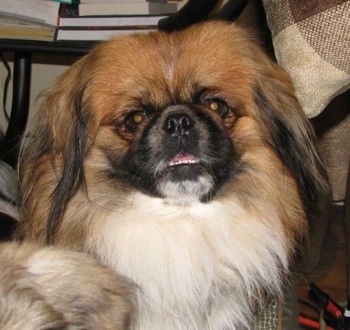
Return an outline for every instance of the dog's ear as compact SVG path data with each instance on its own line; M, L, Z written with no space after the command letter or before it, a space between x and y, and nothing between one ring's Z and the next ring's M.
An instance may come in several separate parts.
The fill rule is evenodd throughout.
M263 123L262 127L266 127L267 135L270 136L268 143L276 150L278 154L297 181L302 197L303 197L307 207L312 207L317 197L318 192L327 190L327 185L324 179L324 171L319 156L315 147L315 138L312 126L306 117L295 95L291 79L277 64L264 57L259 64L257 70L259 70L253 91L254 97L255 109L257 116Z
M92 117L89 107L89 100L85 92L89 79L89 74L84 67L88 67L85 57L72 66L66 73L61 76L55 84L42 95L43 102L37 115L34 126L29 129L22 144L19 167L20 176L23 193L23 203L26 208L26 196L37 190L33 195L43 197L40 193L40 184L50 184L51 196L44 196L44 200L50 199L46 205L51 205L48 217L47 230L47 240L51 243L56 227L58 226L68 201L76 192L78 187L84 183L84 175L83 164L85 156L93 139ZM50 167L51 175L50 182L42 182L41 171L43 167ZM43 202L36 201L31 207L45 206Z

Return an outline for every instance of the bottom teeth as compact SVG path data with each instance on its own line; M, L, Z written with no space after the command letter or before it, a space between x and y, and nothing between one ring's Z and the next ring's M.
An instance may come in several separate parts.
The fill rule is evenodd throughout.
M194 164L198 163L198 161L194 159L192 160L185 160L171 161L169 164L169 166L182 165Z
M185 154L181 153L177 155L169 162L169 166L183 165L187 165L196 164L199 162L197 158L190 154Z

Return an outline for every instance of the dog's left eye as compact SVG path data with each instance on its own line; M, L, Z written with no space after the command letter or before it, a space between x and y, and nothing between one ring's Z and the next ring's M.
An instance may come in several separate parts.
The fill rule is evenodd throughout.
M230 110L228 105L225 101L218 99L206 99L204 103L210 110L219 114L221 118L225 119L228 115Z
M146 115L144 111L135 111L126 116L124 123L126 128L130 131L133 132L135 132L139 125L146 119Z

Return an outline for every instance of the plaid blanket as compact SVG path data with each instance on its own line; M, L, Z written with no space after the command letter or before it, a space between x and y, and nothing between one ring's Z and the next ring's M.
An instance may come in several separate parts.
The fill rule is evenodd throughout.
M268 26L272 34L276 58L279 63L292 77L298 99L306 114L310 118L319 114L335 96L350 88L350 0L309 0L305 1L295 0L262 0L266 13Z
M280 304L281 302L275 297L271 297L270 301L267 304L263 310L257 315L256 316L253 330L277 330L278 328L280 314L279 312L280 308Z
M297 293L295 289L294 280L290 278L290 281L287 281L283 289L283 300L280 298L275 296L271 296L264 307L255 316L254 325L252 330L296 330L300 329L298 322L298 300Z

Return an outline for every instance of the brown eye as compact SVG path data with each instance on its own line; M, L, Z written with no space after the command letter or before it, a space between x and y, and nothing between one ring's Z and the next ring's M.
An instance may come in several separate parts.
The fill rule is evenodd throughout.
M130 113L125 119L124 123L126 128L131 132L135 132L136 130L142 122L146 119L146 115L144 111L137 111Z
M210 110L215 111L219 110L219 106L218 102L214 101L211 101L208 106Z
M218 99L207 99L205 102L206 106L207 104L208 109L214 112L217 112L220 117L224 119L228 116L230 110L229 107L225 101Z

